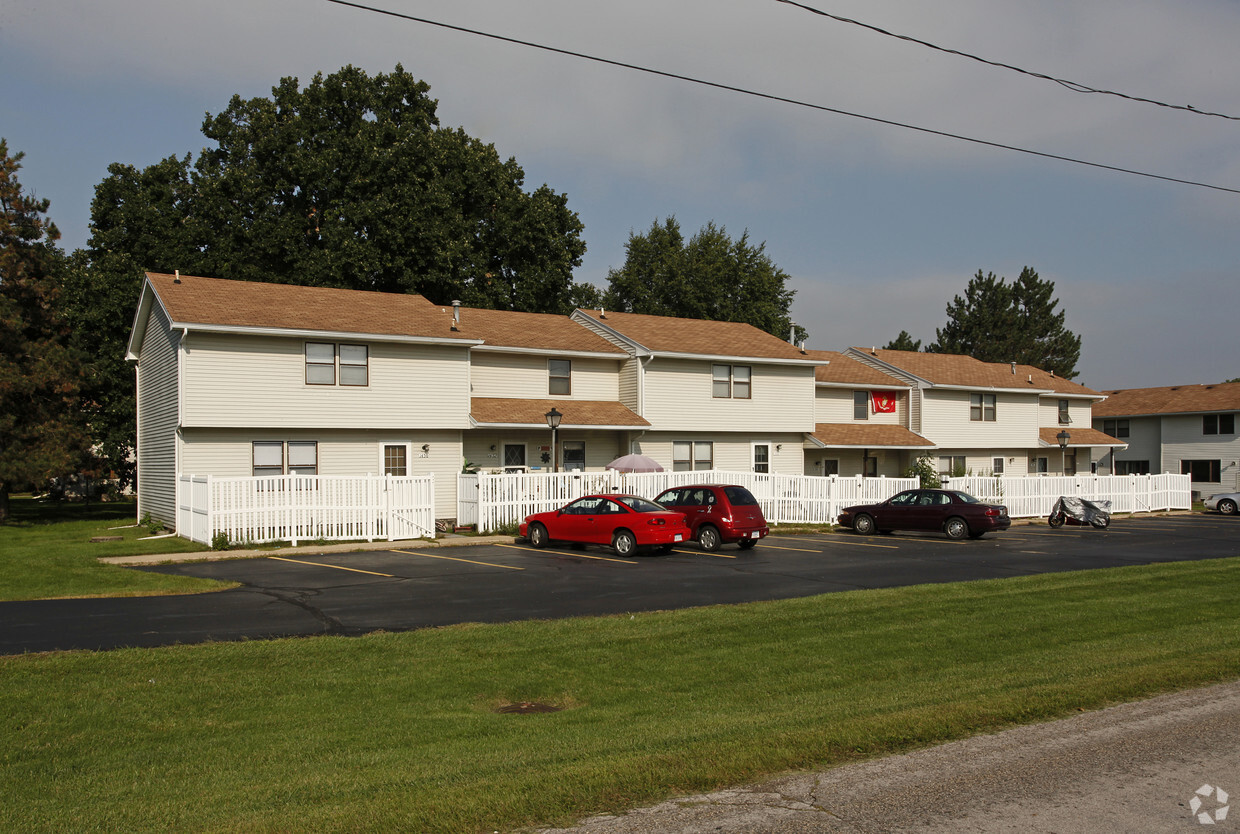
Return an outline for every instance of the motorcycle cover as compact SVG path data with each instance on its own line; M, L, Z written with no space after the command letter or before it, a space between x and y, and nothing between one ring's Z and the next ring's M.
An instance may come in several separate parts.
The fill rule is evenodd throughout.
M1104 528L1109 527L1111 502L1107 500L1091 501L1076 497L1063 496L1057 500L1051 512L1051 517L1062 516L1069 519L1098 528Z

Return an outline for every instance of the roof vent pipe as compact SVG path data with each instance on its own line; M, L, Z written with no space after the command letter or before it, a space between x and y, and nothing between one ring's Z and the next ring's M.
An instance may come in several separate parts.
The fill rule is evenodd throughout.
M174 275L174 284L180 284L181 282L179 271L179 269L176 269Z
M453 309L453 317L454 323L459 323L460 319L460 308L461 302L458 300L454 300L451 302Z
M794 346L797 344L796 339L796 326L795 322L790 322L790 326L788 342Z
M1012 360L1011 365L1011 371L1014 376L1016 373L1016 362Z
M601 319L605 319L606 315L605 311L601 306L599 309L599 318Z

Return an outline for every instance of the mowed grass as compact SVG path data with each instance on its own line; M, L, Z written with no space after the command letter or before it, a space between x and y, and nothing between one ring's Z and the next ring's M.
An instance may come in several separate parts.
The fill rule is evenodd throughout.
M316 831L493 832L572 819L789 770L829 766L1240 675L1240 560L1229 559L829 595L794 600L587 619L464 626L352 638L320 638L0 658L0 831ZM527 701L563 706L549 714L496 714L496 706Z
M99 563L98 557L201 551L207 548L177 537L143 541L151 532L135 525L135 510L133 502L97 503L44 503L27 496L12 497L10 522L0 526L0 600L13 600L97 596L125 596L188 593L220 589L229 586L209 580L144 573ZM122 537L117 542L90 542L91 537Z

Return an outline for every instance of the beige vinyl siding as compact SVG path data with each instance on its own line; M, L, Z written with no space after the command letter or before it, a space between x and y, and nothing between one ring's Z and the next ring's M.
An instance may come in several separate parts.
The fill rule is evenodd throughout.
M1220 460L1220 481L1208 482L1193 482L1192 489L1206 497L1213 493L1239 488L1240 434L1218 435L1203 435L1203 414L1188 415L1174 415L1162 417L1162 471L1180 473L1182 460Z
M1092 413L1092 401L1051 395L1042 397L1040 403L1040 427L1062 426L1070 432L1074 427L1087 428L1091 427ZM1058 405L1060 400L1067 400L1070 422L1066 424L1059 424L1059 410Z
M503 465L502 453L505 444L525 444L527 451L527 463L532 467L539 467L539 471L549 471L552 464L541 462L541 454L544 447L550 455L551 435L550 429L534 430L504 429L480 429L465 433L464 458L484 471L501 470ZM574 442L585 442L586 471L600 471L610 462L628 452L627 432L609 430L587 431L575 430L562 430L557 433L557 443ZM561 467L563 467L562 450L560 454Z
M576 400L617 400L619 396L619 360L569 357L550 355L545 356L479 351L472 351L471 359L472 395L476 397L527 398L563 397ZM571 362L571 395L550 395L548 359L566 359Z
M642 404L640 400L640 376L641 360L635 357L625 361L620 369L619 388L619 396L620 402L638 414L642 414Z
M1039 444L1039 403L1035 396L992 391L944 390L924 391L922 430L920 434L941 447L972 448L1037 448ZM996 394L996 421L975 421L970 419L970 397L972 393Z
M814 370L812 366L801 368L782 365L751 364L751 399L712 397L712 365L717 364L747 365L744 359L729 363L718 363L707 360L684 360L659 357L650 362L645 371L645 406L643 415L659 431L685 430L700 433L727 431L751 431L759 427L770 433L812 432L815 419Z
M670 472L673 467L673 444L677 441L710 441L714 443L714 469L738 472L751 472L753 468L753 444L758 443L770 444L771 469L772 473L799 475L803 474L803 435L799 433L739 433L719 434L680 432L671 433L657 432L647 432L636 442L637 452L656 460Z
M318 473L322 475L355 475L382 474L382 445L390 443L409 443L409 475L435 475L435 517L440 518L456 518L456 476L461 470L461 432L451 430L350 430L332 429L317 430L301 429L275 430L266 428L240 429L193 428L184 430L181 456L183 473L221 477L249 477L252 473L252 445L254 441L317 441ZM425 453L420 449L424 443L430 447Z
M822 462L832 460L838 461L839 477L853 477L863 473L864 455L862 449L842 448L840 449L805 449L805 457L804 476L822 476L826 470ZM916 453L911 453L899 450L870 450L869 457L877 460L877 472L880 477L902 477L916 457Z
M853 390L865 390L868 397L872 390L891 390L860 387L855 389L826 387L817 387L815 399L815 423L840 423L863 422L854 420L853 411ZM871 400L868 423L904 425L908 409L908 394L904 391L896 391L897 402L896 411L889 413L873 413Z
M178 366L177 343L180 335L172 333L168 320L158 305L152 305L143 342L138 352L139 358L137 370L138 447L137 490L139 519L147 515L173 528L176 523L176 484L177 466L176 455L178 419Z
M305 339L204 333L192 333L184 350L184 426L205 427L251 426L270 427L379 428L393 426L423 426L459 429L468 428L469 398L468 350L462 347L340 340L336 343L367 345L369 382L367 386L313 385L305 383Z

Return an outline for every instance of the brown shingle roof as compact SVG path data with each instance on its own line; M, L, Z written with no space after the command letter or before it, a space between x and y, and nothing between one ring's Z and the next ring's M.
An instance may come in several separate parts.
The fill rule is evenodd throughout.
M851 350L877 359L936 385L945 385L989 388L1047 390L1066 395L1085 396L1100 396L1099 392L1032 366L1016 364L1014 373L1010 363L988 363L963 355L929 353L880 349L876 351L855 347Z
M619 402L611 401L493 398L471 398L471 416L474 421L481 424L520 425L547 428L545 415L554 407L563 414L561 428L613 426L641 428L649 427L650 423Z
M812 437L829 447L906 448L935 448L934 443L899 425L883 424L870 424L843 423L839 424L816 424Z
M816 367L816 382L848 384L863 386L876 386L908 388L906 382L844 354L836 352L811 350L807 352L808 358L829 361L829 365Z
M715 355L787 360L809 360L808 356L798 348L747 323L713 321L617 312L601 313L597 310L577 310L579 314L585 315L644 348L654 352L705 355Z
M1130 389L1102 392L1108 394L1108 399L1093 406L1093 417L1105 417L1228 411L1240 411L1240 382L1205 385L1195 384L1156 388Z
M1057 434L1066 429L1070 436L1068 447L1097 446L1103 446L1126 447L1128 444L1102 432L1091 428L1077 427L1041 427L1039 431L1040 440L1049 446L1058 447Z
M618 358L629 356L625 351L567 316L471 308L461 308L458 330L463 337L485 340L486 345L544 350L587 352L613 354Z
M451 315L419 295L385 293L268 283L238 281L182 275L178 284L172 275L147 273L147 278L175 323L213 326L325 331L395 336L432 337L467 340L474 337L451 331Z

